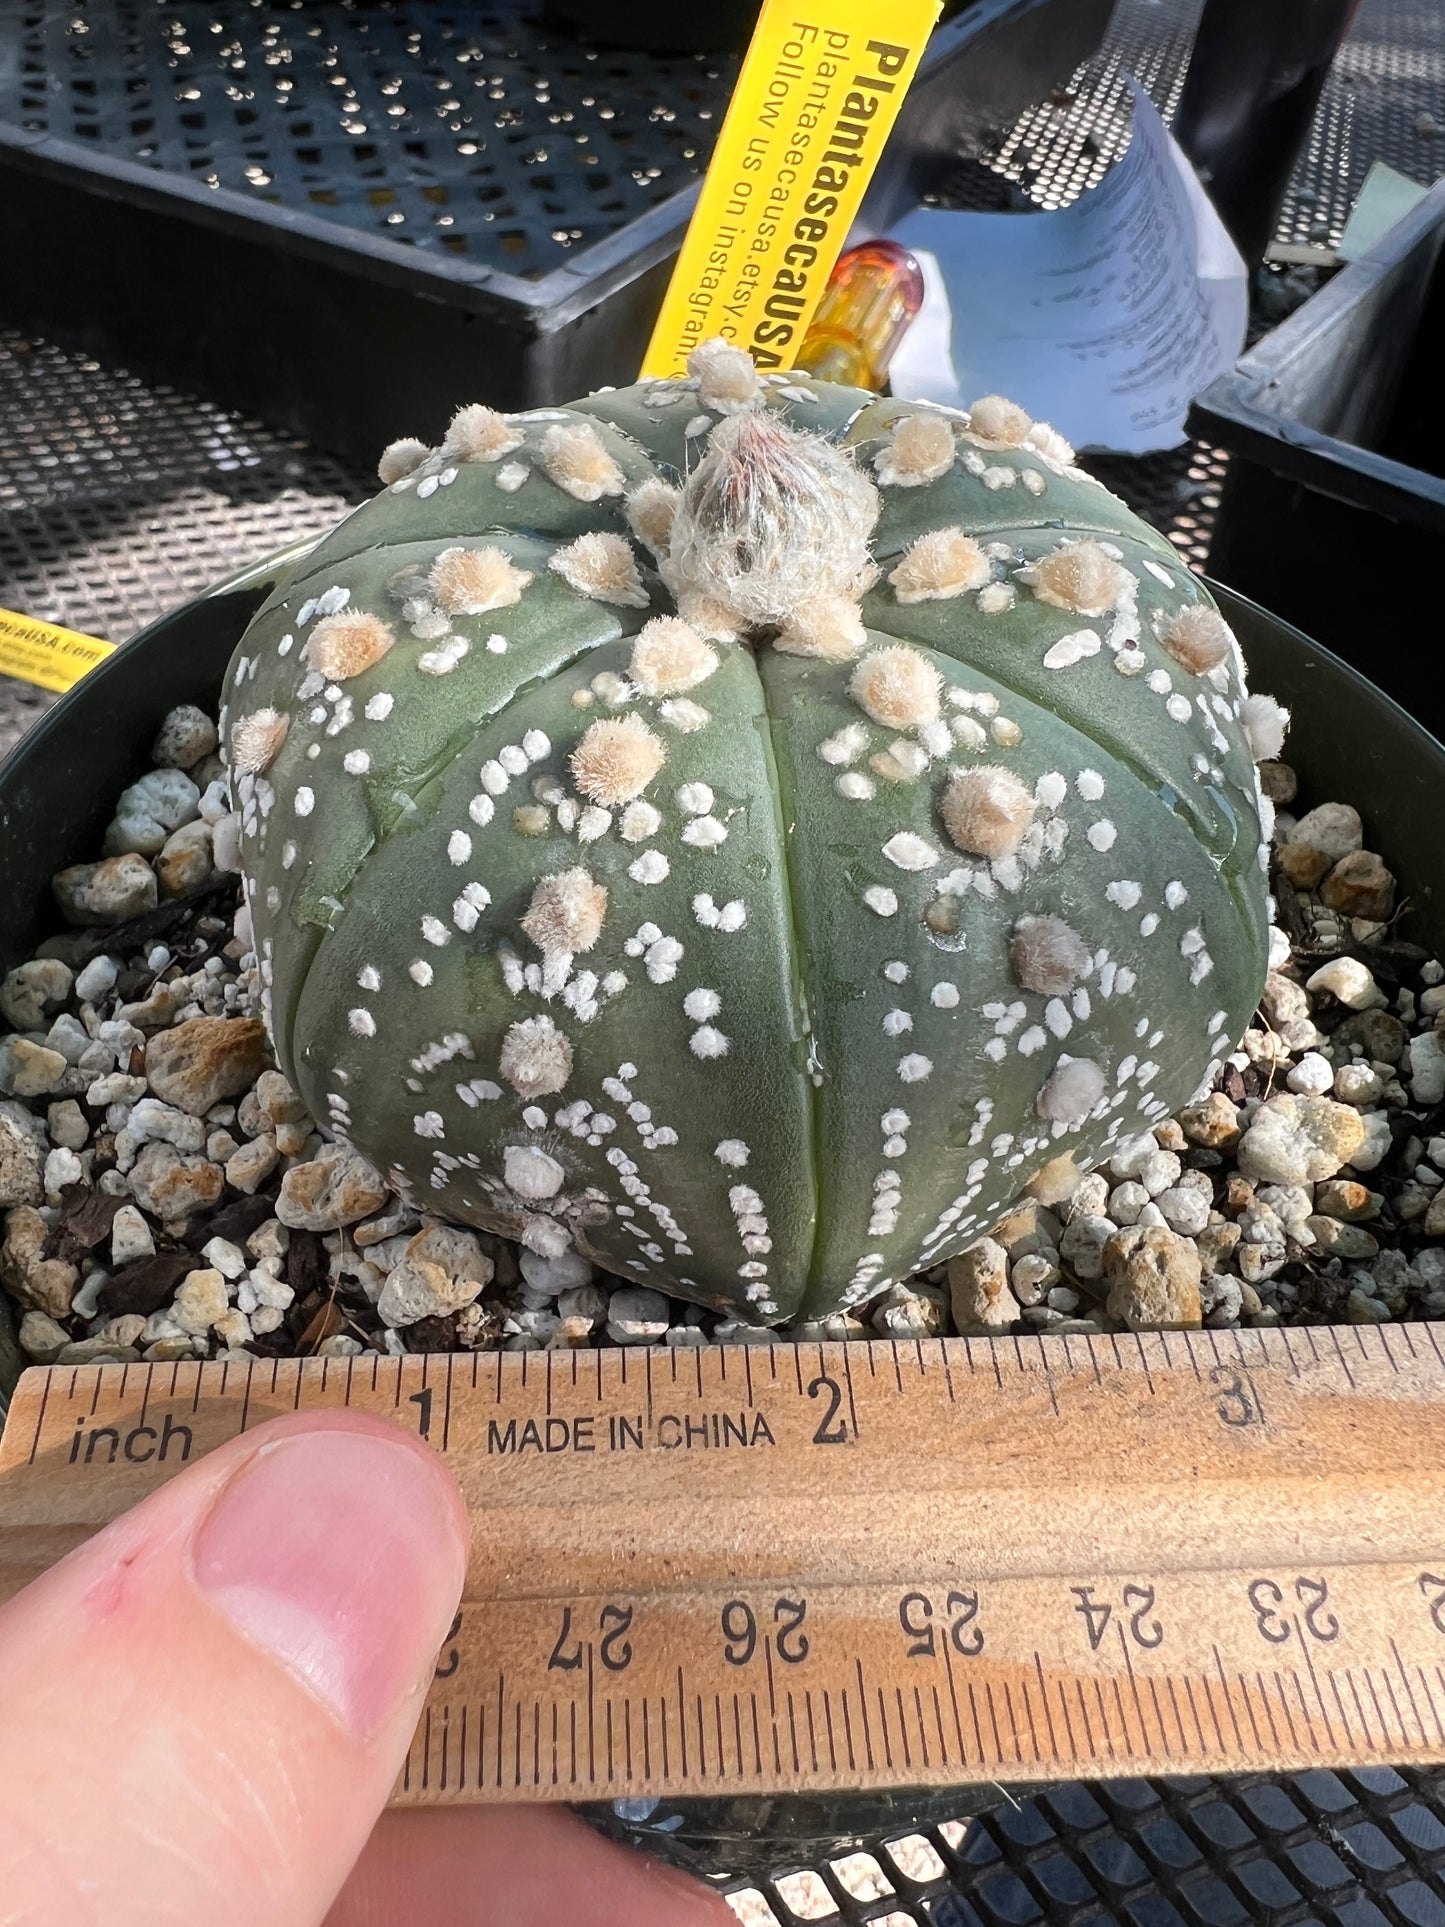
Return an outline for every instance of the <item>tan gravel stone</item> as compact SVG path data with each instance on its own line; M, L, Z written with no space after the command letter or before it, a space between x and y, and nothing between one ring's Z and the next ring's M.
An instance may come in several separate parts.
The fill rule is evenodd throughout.
M210 1108L251 1088L268 1064L268 1049L264 1027L258 1019L199 1017L152 1036L146 1047L146 1073L153 1090L164 1100L195 1116L203 1116Z
M1105 1273L1110 1285L1106 1308L1110 1315L1121 1320L1131 1329L1196 1329L1202 1324L1200 1292L1201 1263L1194 1243L1164 1228L1130 1227L1111 1236L1104 1248Z
M985 1335L1006 1329L1020 1316L1020 1308L1009 1286L1006 1251L992 1236L972 1243L948 1262L948 1278L954 1327L961 1336Z

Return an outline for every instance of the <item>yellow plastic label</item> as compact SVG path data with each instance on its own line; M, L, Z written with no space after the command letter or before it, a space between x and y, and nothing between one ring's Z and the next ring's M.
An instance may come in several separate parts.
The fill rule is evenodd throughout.
M814 12L797 0L765 1L643 364L646 377L683 375L687 356L701 341L719 334L748 350L761 369L791 366L897 115L939 10L940 0L830 0Z
M0 674L17 678L54 692L63 693L112 652L114 644L69 629L0 608Z

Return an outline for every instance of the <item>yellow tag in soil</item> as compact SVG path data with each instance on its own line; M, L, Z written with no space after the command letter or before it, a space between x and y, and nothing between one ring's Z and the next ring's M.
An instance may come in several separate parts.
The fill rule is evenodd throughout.
M941 0L898 0L885 11L872 0L834 0L814 13L794 0L765 1L643 364L645 376L672 377L685 373L686 357L702 341L718 334L747 349L761 368L790 367L912 80Z
M0 608L0 674L17 678L54 692L63 693L112 652L114 644L69 629Z

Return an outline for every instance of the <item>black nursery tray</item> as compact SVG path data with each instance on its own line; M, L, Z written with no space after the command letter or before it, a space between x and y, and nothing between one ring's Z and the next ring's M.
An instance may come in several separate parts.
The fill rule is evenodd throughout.
M311 0L230 7L191 0L0 0L0 238L6 318L304 434L321 446L367 462L395 435L436 430L459 396L525 408L633 379L736 76L740 55L651 55L587 44L534 0ZM1069 75L1100 43L1111 0L972 0L934 34L887 161L917 179L938 156L970 151Z

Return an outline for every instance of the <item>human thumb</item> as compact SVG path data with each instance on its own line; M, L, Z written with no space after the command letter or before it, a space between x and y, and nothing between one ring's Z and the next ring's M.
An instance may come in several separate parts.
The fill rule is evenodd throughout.
M366 1840L398 1774L462 1587L467 1523L457 1485L431 1448L385 1422L339 1412L289 1417L257 1427L209 1454L52 1568L0 1612L0 1920L36 1927L180 1927L316 1927Z

